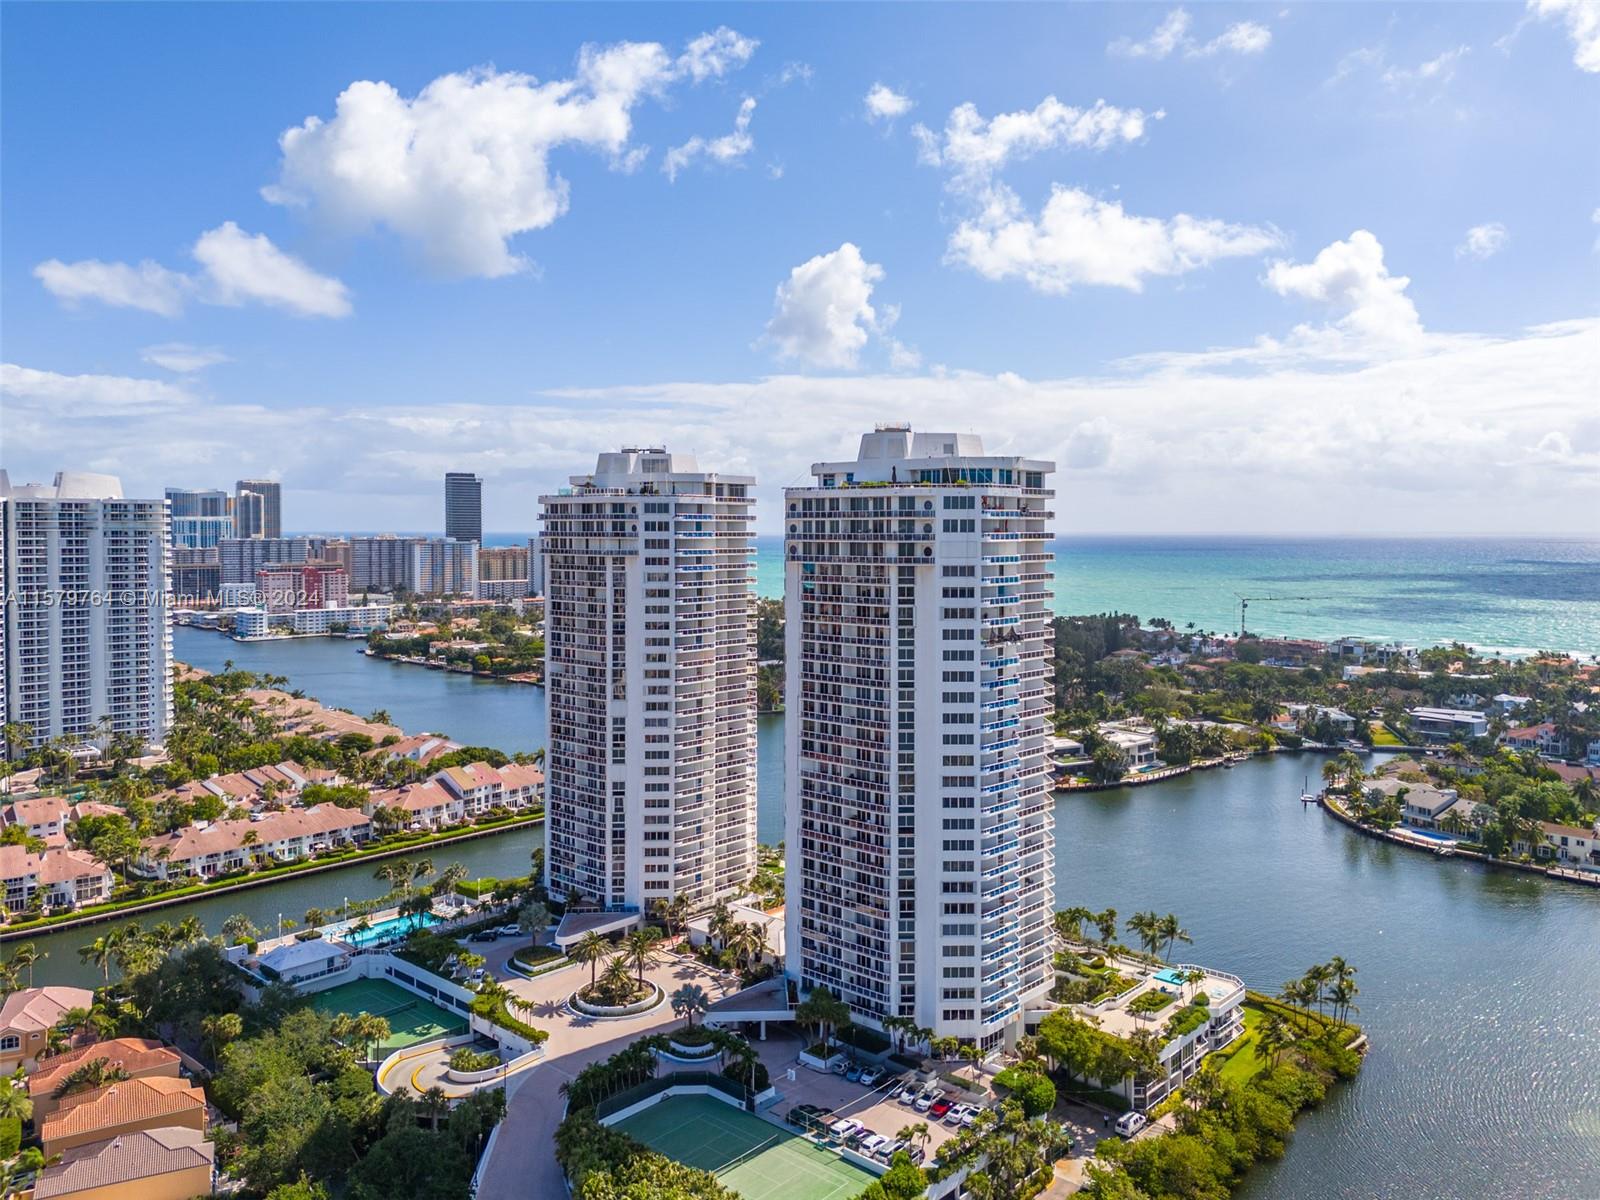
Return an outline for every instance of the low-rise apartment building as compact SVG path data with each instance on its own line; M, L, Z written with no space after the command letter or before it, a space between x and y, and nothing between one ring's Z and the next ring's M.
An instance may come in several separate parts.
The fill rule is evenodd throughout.
M1513 848L1522 853L1531 853L1534 858L1571 866L1600 867L1600 820L1593 828L1546 822L1542 822L1543 842L1530 848L1526 841L1518 840Z
M51 909L69 909L109 899L115 879L106 865L85 851L63 847L51 847L38 854L19 844L0 845L0 885L4 890L4 905L9 912L22 912L40 896L42 905Z
M1111 722L1098 725L1096 730L1102 739L1121 753L1130 772L1148 769L1159 764L1157 736L1153 730L1137 722Z
M295 862L336 846L363 844L373 835L371 817L361 811L325 804L303 809L297 808L259 814L247 819L202 823L158 837L145 839L133 867L141 875L163 879L187 875L208 878L245 868L252 860L269 860L276 864Z

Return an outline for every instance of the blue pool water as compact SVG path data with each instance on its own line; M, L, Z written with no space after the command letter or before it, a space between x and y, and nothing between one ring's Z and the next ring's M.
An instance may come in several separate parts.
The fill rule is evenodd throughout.
M1440 832L1405 826L1403 832L1432 840L1453 842L1459 839L1450 835Z
M1154 974L1154 980L1172 986L1182 986L1185 981L1181 972L1171 968L1167 968Z
M336 933L339 938L358 948L364 948L399 938L417 926L417 917L391 917L373 924L370 928L358 933ZM430 912L421 915L420 924L423 928L438 923L442 918Z

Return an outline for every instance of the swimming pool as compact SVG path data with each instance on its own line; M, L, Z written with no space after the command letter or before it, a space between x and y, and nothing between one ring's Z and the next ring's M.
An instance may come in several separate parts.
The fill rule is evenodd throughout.
M1402 826L1402 832L1431 840L1454 843L1457 839L1444 833L1407 826Z
M332 931L332 936L362 949L400 939L415 928L431 926L440 922L443 918L430 912L417 917L407 916L396 916L375 923L365 930L353 932L351 924Z
M1172 968L1167 968L1155 973L1153 977L1158 982L1172 986L1182 986L1186 981L1182 972Z

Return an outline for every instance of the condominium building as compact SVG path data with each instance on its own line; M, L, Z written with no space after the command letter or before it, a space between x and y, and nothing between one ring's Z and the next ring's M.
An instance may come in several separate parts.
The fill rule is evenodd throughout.
M478 552L479 581L524 580L528 579L529 551L526 546L510 546L508 547L480 548Z
M814 486L786 489L786 809L788 970L804 991L826 985L867 1025L892 1016L987 1047L1015 1040L1027 1007L1046 996L1051 985L1050 919L1054 889L1054 850L1048 786L1050 611L1049 461L986 454L979 437L884 426L863 436L856 461L813 464Z
M445 538L463 541L482 542L482 479L475 474L466 472L446 472L444 486L445 512Z
M170 520L170 546L175 549L202 549L216 547L221 539L234 536L232 497L222 489L185 489L168 487L165 491Z
M264 567L257 574L257 597L270 614L290 613L296 610L344 606L348 601L348 579L342 566L319 561L294 564L276 564Z
M412 561L412 547L425 539L384 534L375 536L362 536L349 538L349 571L352 590L357 593L372 591L391 591L396 588L409 586Z
M281 484L276 481L260 479L237 480L235 498L236 533L242 537L282 538L281 504ZM246 500L245 496L258 496L260 501Z
M416 539L412 544L410 570L406 584L412 592L422 595L464 595L475 600L477 592L477 543L470 541L457 541L451 538Z
M58 737L93 742L105 731L136 735L148 744L160 744L173 720L166 505L164 499L126 499L116 477L74 472L58 473L52 485L12 485L0 470L0 558L4 558L0 647L5 701L0 718L29 726L34 744Z
M754 874L756 829L755 672L751 559L753 479L701 471L693 457L657 448L601 453L594 473L571 477L571 488L541 498L546 589L547 771L547 882L558 896L572 889L610 909L645 911L654 902L682 895L698 906L732 895Z
M276 564L299 563L322 557L329 539L317 537L276 538L258 537L223 538L218 547L222 584L254 584L261 567Z

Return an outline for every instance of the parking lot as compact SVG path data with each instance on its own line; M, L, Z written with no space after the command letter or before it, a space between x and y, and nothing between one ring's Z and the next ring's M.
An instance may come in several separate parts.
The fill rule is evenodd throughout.
M871 1089L837 1075L821 1073L798 1063L798 1055L803 1046L799 1039L772 1034L767 1042L756 1044L782 1099L774 1111L780 1117L786 1117L795 1105L809 1104L833 1114L832 1121L848 1118L860 1122L867 1129L894 1140L905 1127L924 1122L930 1138L923 1145L930 1160L941 1145L958 1131L942 1121L927 1110L919 1112L910 1104L901 1104L889 1094L907 1075L886 1073ZM792 1081L787 1077L790 1070L795 1073Z

